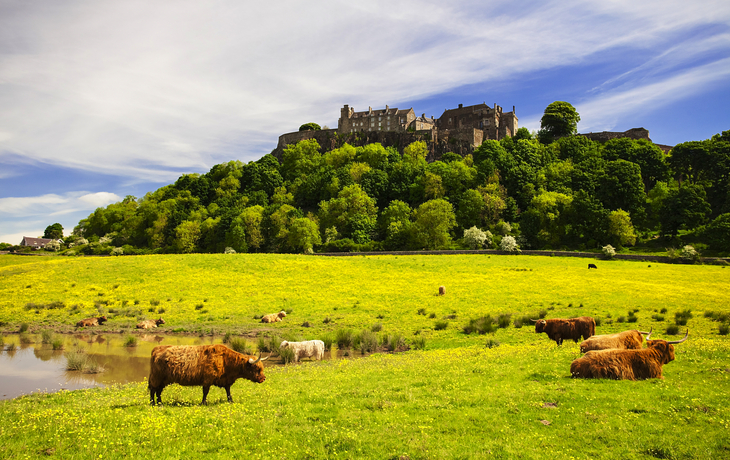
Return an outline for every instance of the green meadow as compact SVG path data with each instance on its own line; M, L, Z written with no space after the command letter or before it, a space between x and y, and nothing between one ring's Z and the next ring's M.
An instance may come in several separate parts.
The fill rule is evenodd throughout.
M151 408L145 382L52 394L35 394L0 403L0 458L198 458L341 458L414 459L477 458L677 458L730 458L730 341L721 331L727 323L730 270L716 265L679 265L572 258L480 255L329 257L294 255L225 255L221 254L80 258L0 256L0 320L6 344L19 341L18 330L25 322L31 335L46 329L70 332L78 319L105 314L110 318L100 331L132 333L137 320L162 317L166 322L159 332L204 335L230 333L247 337L255 349L257 336L276 336L291 339L319 339L347 331L375 330L379 338L399 335L412 350L396 353L381 352L364 357L354 348L345 358L266 368L266 383L237 382L232 389L235 404L227 404L223 389L212 388L208 406L200 406L202 389L170 386L162 394L164 406ZM598 335L636 328L654 331L653 338L677 340L689 329L689 340L675 346L676 360L664 366L664 379L632 382L570 379L570 363L580 355L577 343L566 342L561 348L516 319L548 317L594 316L599 322ZM464 333L469 321L486 316L508 318L492 334ZM284 309L289 313L281 323L263 324L256 317ZM677 321L677 312L686 322L674 336L666 333ZM446 286L446 296L437 296L440 285ZM598 270L586 269L594 261Z

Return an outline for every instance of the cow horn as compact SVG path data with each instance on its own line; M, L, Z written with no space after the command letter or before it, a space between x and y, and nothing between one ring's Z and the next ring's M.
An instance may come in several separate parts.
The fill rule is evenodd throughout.
M264 358L260 358L259 356L259 360L261 361L264 361L268 359L269 359L270 355Z
M639 331L638 332L643 335L647 335L646 339L648 339L650 337L653 330L653 326L652 325L649 332Z
M687 331L684 338L680 340L674 341L669 341L666 343L671 344L676 344L684 342L688 337L688 329Z
M537 321L538 323L538 320L530 319L531 321L536 323Z

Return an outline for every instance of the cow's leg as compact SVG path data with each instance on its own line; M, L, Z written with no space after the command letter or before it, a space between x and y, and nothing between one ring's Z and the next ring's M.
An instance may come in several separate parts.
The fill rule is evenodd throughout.
M203 386L203 394L202 405L206 405L207 403L207 396L209 392L210 387L209 385L207 386Z
M556 342L558 346L562 345L563 341L563 340L561 336L557 336L556 338Z
M231 386L229 385L225 387L225 388L227 395L227 399L229 403L233 403L233 402L230 390Z
M150 399L151 405L154 406L155 404L155 395L156 389L150 386L149 385Z

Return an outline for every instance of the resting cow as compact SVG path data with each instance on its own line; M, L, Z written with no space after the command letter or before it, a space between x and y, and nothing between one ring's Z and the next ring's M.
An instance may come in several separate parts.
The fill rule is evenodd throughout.
M577 343L581 338L586 339L595 334L595 320L591 317L580 317L569 319L541 319L536 321L535 332L540 333L545 332L548 336L550 340L554 340L560 346L564 340L572 340Z
M298 362L302 358L313 358L316 360L321 360L324 356L325 347L323 340L309 340L311 341L293 342L283 341L280 345L281 349L291 348L294 352L294 362Z
M137 329L147 329L156 328L160 325L165 323L165 321L161 318L157 319L159 320L144 320L138 323L136 326Z
M584 356L573 361L570 368L572 376L576 378L600 378L620 380L640 380L654 378L663 379L662 372L662 366L675 359L673 344L677 344L686 340L688 336L688 331L683 339L675 341L653 340L647 340L647 348L636 350L599 350L587 352Z
M630 330L614 334L600 335L595 335L581 342L580 347L581 353L594 350L617 349L641 349L643 344L644 339L643 335L647 335L647 341L651 333L651 329L648 333L635 330Z
M100 317L94 317L81 320L76 323L76 327L85 327L98 326L102 324L107 321L107 317L105 315Z
M184 386L203 386L203 397L202 404L207 404L207 396L211 386L217 386L226 389L228 402L233 402L230 391L231 386L238 378L245 378L253 382L261 383L265 381L263 361L267 359L243 354L234 351L222 344L214 345L186 346L157 346L152 350L148 383L151 403L155 406L155 393L157 397L157 403L161 405L161 393L166 386L175 383Z
M286 317L286 312L282 310L278 313L271 314L263 316L261 322L264 323L270 323L277 322L281 321L283 317Z

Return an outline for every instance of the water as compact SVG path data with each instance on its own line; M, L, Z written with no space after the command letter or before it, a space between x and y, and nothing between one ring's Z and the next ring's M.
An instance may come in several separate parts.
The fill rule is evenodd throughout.
M158 345L196 345L221 343L222 337L207 337L169 336L152 334L134 335L139 339L137 347L127 347L123 346L124 336L117 334L94 335L86 334L76 334L71 336L62 336L64 340L64 350L53 350L51 344L40 344L40 337L27 336L36 343L22 343L18 335L4 336L4 350L0 354L0 399L10 399L23 395L42 391L50 392L88 388L116 383L142 382L149 374L149 362L152 349ZM66 370L67 361L63 353L78 349L84 349L89 358L103 367L106 371L96 374ZM16 347L12 352L7 349L11 343Z

